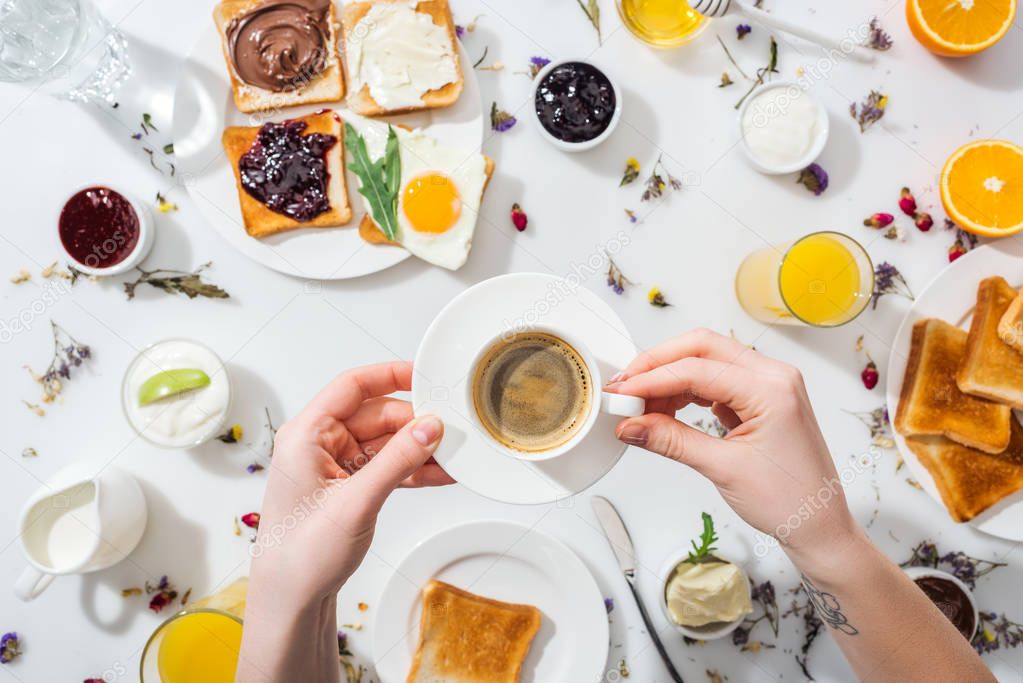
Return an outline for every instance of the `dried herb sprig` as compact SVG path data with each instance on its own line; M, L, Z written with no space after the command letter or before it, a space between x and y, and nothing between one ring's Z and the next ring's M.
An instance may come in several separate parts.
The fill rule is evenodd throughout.
M32 378L42 387L43 393L42 402L47 403L53 402L63 390L63 381L71 379L71 369L81 366L84 361L91 358L91 350L89 346L81 343L57 323L51 319L51 327L53 338L53 356L47 369L41 374L34 372L30 367L25 366Z
M183 294L192 299L199 297L222 299L229 298L229 294L217 285L204 281L201 276L202 272L211 266L213 262L206 262L190 272L166 269L160 269L149 271L145 270L140 267L135 268L141 274L135 281L123 283L128 300L134 299L136 288L141 284L146 284L170 294Z
M877 303L883 295L894 294L913 300L914 297L905 279L896 267L887 262L882 262L876 267L874 275L875 279L874 288L871 298L872 309L876 309Z
M744 79L751 80L734 58L730 51L720 36L721 35L715 35L726 56L731 63Z
M824 624L817 614L802 584L790 591L794 597L789 609L781 615L783 619L792 616L801 617L803 621L803 640L798 654L794 654L794 658L799 665L805 677L811 681L815 680L809 670L809 653L815 641L824 629Z
M517 124L517 119L511 114L499 108L495 100L491 106L490 117L492 130L501 133L505 132Z
M600 23L600 10L598 0L586 0L586 3L582 0L576 0L579 6L587 17L597 34L598 40L598 44L602 44L602 37Z
M641 197L641 201L648 201L652 199L661 197L668 187L676 191L681 190L683 186L680 180L668 172L663 163L660 154L652 169L651 174L645 182L645 190Z
M844 411L860 420L870 431L871 445L880 448L890 449L895 447L895 442L892 436L891 425L887 408L883 406L868 412L862 412Z
M769 78L770 74L778 73L777 65L778 63L778 44L772 35L770 39L769 56L767 65L759 69L753 83L749 89L735 105L735 109L739 109L743 103L758 86L763 85L765 81L765 77Z
M892 47L893 43L892 37L881 27L879 18L875 15L869 22L868 36L865 44L869 48L880 51L887 51Z
M882 119L886 111L889 99L887 95L872 89L860 104L854 103L850 104L850 114L858 124L862 133L870 127Z
M971 643L979 654L984 654L1002 648L1014 648L1019 646L1023 640L1023 624L1008 619L1004 613L1000 615L994 612L980 611L978 629Z
M968 585L971 589L975 588L976 580L1007 564L1003 562L999 562L972 557L961 551L952 551L942 554L938 550L937 546L933 542L925 540L913 548L910 558L900 564L901 567L916 566L928 567L941 569L952 574Z
M613 290L615 294L621 295L624 291L626 286L633 284L624 274L611 257L605 253L609 265L607 273L606 283Z
M732 643L745 651L757 652L764 648L775 648L774 644L765 643L759 640L755 641L749 641L753 631L759 623L766 622L770 627L776 639L779 633L780 618L775 589L771 581L766 581L760 584L756 584L751 581L751 600L759 607L757 616L747 616L732 635Z

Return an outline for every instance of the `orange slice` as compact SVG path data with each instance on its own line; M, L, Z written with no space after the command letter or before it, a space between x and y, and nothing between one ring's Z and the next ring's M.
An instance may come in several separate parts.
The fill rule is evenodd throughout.
M942 202L949 217L964 229L979 235L997 237L1014 234L1023 230L1023 147L1007 141L997 140L980 140L959 148L946 163L942 171L940 188Z
M906 0L907 21L914 36L924 47L939 55L957 57L975 54L995 44L1009 29L1015 16L1017 0Z

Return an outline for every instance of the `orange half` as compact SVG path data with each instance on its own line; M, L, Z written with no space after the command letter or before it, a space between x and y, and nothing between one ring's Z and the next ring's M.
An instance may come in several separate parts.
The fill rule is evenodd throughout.
M906 0L906 15L913 36L925 47L938 55L957 57L975 54L995 44L1009 30L1015 16L1017 0Z
M946 163L942 171L940 188L942 202L949 217L965 230L979 235L997 237L1009 235L1023 231L1023 148L1011 142L999 140L980 140L959 148Z

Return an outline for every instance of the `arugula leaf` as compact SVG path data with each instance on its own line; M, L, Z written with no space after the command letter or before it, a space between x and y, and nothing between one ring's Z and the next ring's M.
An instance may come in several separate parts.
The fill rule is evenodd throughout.
M345 146L352 158L348 168L360 179L359 191L365 198L369 206L371 216L389 240L394 240L397 232L397 215L398 193L400 182L400 159L397 136L393 128L389 126L388 138L384 156L374 161L370 160L365 139L350 124L345 122Z
M696 541L692 541L693 552L690 552L686 561L695 564L703 563L713 561L717 558L710 554L716 549L713 544L719 539L715 532L713 519L710 514L703 512L701 515L703 523L703 531L700 537L700 545L698 546Z

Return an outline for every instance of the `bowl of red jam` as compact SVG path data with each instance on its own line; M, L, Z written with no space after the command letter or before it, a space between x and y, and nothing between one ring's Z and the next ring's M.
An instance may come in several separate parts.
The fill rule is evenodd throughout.
M153 221L148 208L128 195L104 185L89 185L73 193L63 206L58 219L58 231L62 247L75 268L89 275L112 275L125 272L135 267L148 255L154 240Z
M604 71L589 61L577 59L567 59L550 63L538 72L533 84L533 114L542 136L556 147L565 151L581 151L593 148L610 136L620 120L622 111L622 97L619 88Z

